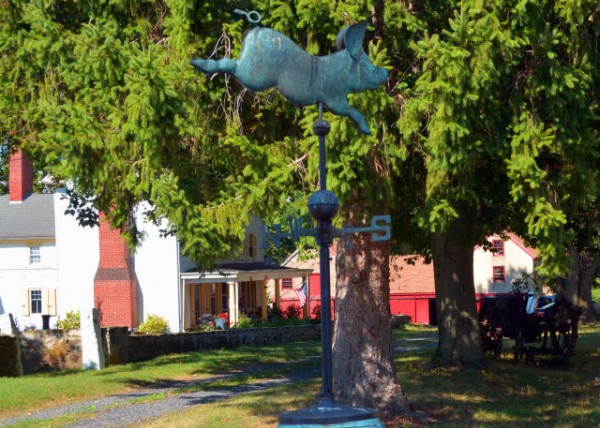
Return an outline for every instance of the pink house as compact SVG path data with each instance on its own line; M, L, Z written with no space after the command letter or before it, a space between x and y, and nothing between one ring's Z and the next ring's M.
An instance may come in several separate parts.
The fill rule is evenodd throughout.
M483 297L500 295L512 292L512 281L520 276L533 273L537 254L536 250L525 243L523 239L513 233L506 232L501 235L494 234L486 239L490 242L490 250L478 245L474 248L473 261L474 285L478 301ZM437 324L437 313L436 309L433 264L425 264L422 258L415 256L392 256L390 260L390 305L392 314L404 314L410 316L413 323Z
M280 280L272 280L267 283L268 294L275 297L279 296L279 301L274 300L274 302L279 304L283 312L291 306L302 307L304 317L309 317L314 309L321 304L320 287L320 273L318 253L315 252L315 256L301 257L296 249L281 265L304 273L303 277L289 278L284 278ZM335 259L336 254L334 248L330 247L329 251L330 255L330 278L332 301L332 314L334 305L335 295L336 274ZM302 306L297 291L301 286L305 285L306 300L306 304Z
M529 274L533 273L537 253L535 249L527 245L521 237L507 232L501 235L493 235L487 238L490 243L489 250L481 246L474 247L473 262L474 282L477 299L484 297L509 293L512 289L512 281L525 273ZM437 316L433 264L426 264L421 256L390 256L390 308L392 314L408 315L413 323L437 325ZM283 265L298 268L308 268L313 270L309 283L309 311L320 302L320 286L318 257L310 258L306 260L299 260L298 253L294 252ZM282 309L299 302L293 290L301 285L299 281L286 283L284 279L281 295ZM330 248L332 296L335 296L336 271L335 266L335 250Z

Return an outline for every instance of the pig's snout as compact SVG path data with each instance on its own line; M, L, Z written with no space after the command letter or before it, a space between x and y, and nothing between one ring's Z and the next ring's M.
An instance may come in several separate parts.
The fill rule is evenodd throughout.
M377 67L376 69L375 78L377 86L387 81L388 77L388 70L383 68Z

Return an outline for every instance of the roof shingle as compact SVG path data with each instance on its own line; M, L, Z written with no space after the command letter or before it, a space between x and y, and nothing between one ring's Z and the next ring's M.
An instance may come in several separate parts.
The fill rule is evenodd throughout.
M54 202L54 194L32 194L23 201L19 203L10 203L8 194L4 195L0 195L0 239L46 238L55 238Z

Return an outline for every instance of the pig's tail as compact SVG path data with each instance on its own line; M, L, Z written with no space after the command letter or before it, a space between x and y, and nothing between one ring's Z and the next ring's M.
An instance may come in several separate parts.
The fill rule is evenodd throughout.
M254 25L258 25L259 24L261 20L261 16L257 11L253 11L247 12L239 9L235 9L234 12L240 15L244 15L245 16L247 21L252 24Z

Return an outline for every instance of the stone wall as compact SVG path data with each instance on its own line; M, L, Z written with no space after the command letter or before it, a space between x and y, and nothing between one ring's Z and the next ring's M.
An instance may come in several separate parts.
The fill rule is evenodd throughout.
M17 336L5 335L0 335L0 377L5 376L14 377L22 375L23 372L20 360L20 349L18 345L18 340Z
M293 326L266 328L219 330L208 332L194 332L160 335L130 335L122 328L111 328L107 329L105 344L107 353L107 364L120 364L144 361L172 353L178 353L225 348L233 348L241 346L254 346L292 341L316 340L320 339L320 325L306 325L302 326Z
M81 340L79 330L33 330L20 333L20 345L22 366L24 374L34 373L40 371L73 369L81 367Z
M127 327L114 327L102 329L103 341L107 366L112 365L144 361L168 354L244 346L254 346L292 341L316 340L320 339L320 324L266 328L218 330L209 332L195 332L159 335L129 335ZM19 349L21 354L22 372L28 374L42 371L80 368L82 363L82 348L79 330L36 330L19 333L19 347L17 347L17 336L0 336L0 376L19 376L18 361Z

